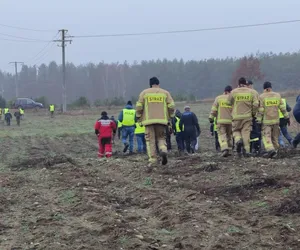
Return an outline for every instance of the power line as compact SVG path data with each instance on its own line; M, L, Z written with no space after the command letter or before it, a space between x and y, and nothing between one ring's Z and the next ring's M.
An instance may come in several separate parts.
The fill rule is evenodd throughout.
M209 31L226 30L235 29L246 28L264 26L277 25L282 24L295 23L300 22L300 20L289 20L287 21L283 21L271 22L252 24L242 25L228 26L209 28L194 29L184 30L179 30L155 32L151 32L133 33L128 33L110 34L90 35L86 35L72 36L72 38L87 38L108 37L115 37L134 36L155 35L168 34L183 33L200 32Z
M9 37L21 39L31 41L45 42L49 42L50 41L44 40L36 39L24 37L11 35L10 34L0 33L0 35Z
M44 53L43 53L49 46L51 44L53 45L53 40L57 38L59 33L58 31L55 36L40 50L37 54L28 60L30 62L36 60L36 59L39 60L41 56L45 55L45 53L46 53L54 46L51 46L48 51L47 51Z
M55 44L51 44L51 46L36 58L33 60L31 61L33 62L28 64L35 65L36 65L40 63L42 59L44 59L46 55L50 54L49 53L53 48Z
M25 43L23 42L28 43L44 43L47 41L38 41L24 40L11 39L3 38L1 36L0 40L4 41L17 42Z
M20 27L3 24L0 24L0 26L10 28L21 30L33 31L38 32L53 32L56 30L43 30L35 29Z

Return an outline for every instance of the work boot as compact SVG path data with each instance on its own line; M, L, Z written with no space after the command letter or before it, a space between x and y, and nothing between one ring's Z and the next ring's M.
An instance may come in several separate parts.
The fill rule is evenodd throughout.
M269 151L264 153L263 157L266 158L272 158L277 156L277 152L275 150L271 150Z
M129 145L130 144L126 143L124 145L123 153L126 153L129 147Z
M168 162L167 153L165 152L160 152L160 155L162 159L162 165L166 165Z
M227 149L225 150L223 150L221 156L224 157L228 157L229 155L229 150Z
M294 140L292 140L292 145L295 150L297 148L297 144L299 144Z
M236 152L237 152L239 157L241 157L243 152L242 153L243 142L241 138L236 144Z

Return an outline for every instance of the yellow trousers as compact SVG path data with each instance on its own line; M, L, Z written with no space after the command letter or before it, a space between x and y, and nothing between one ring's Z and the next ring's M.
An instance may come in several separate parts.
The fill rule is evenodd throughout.
M233 136L236 144L240 139L242 139L245 151L247 152L245 153L250 153L250 134L251 130L252 120L247 119L245 120L237 120L233 121L232 126Z
M219 124L217 125L218 133L218 138L221 149L221 151L232 149L232 124Z
M262 128L262 138L264 146L266 151L276 150L279 149L280 145L279 147L278 139L280 134L280 129L278 124L274 125L263 125Z
M149 162L154 163L158 162L157 161L158 157L156 150L156 142L158 145L158 149L162 152L163 152L167 153L167 149L165 137L165 130L166 126L158 124L152 124L154 125L149 125L145 126L145 137L147 149L148 156L149 158Z

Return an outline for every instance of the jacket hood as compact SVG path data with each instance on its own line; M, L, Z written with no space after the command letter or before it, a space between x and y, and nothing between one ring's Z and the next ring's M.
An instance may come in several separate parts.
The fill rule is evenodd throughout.
M175 111L175 116L179 118L181 118L182 115L180 111L178 110Z
M133 109L132 105L126 105L125 108L128 109Z
M110 118L107 116L100 116L102 117L98 120L108 120Z

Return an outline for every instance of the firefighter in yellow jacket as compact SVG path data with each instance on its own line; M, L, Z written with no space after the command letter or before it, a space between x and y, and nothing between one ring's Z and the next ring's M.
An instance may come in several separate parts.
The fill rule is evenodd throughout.
M209 118L210 123L214 123L214 119L216 118L217 124L218 138L221 149L222 155L224 157L226 157L230 155L230 151L232 148L232 114L231 116L232 110L232 106L227 103L228 96L231 92L233 87L229 86L225 86L224 94L220 95L216 98L212 107L211 112Z
M280 94L272 91L272 84L269 82L265 82L263 86L264 90L264 93L260 95L260 103L257 121L261 126L263 142L266 152L264 156L272 158L272 157L276 156L279 146L278 139L280 134L279 119L280 119L278 109L281 111L285 119L289 122L289 116L287 110L286 112L286 107L282 99Z
M169 92L159 87L159 82L158 78L154 77L150 79L150 87L141 92L139 96L139 99L136 105L136 115L138 122L142 122L145 127L145 136L147 148L147 152L149 157L150 164L154 164L157 163L156 144L157 142L158 146L160 155L162 158L162 163L163 165L167 164L167 150L165 138L165 129L167 125L169 120L174 116L174 111L175 105L173 100Z
M250 156L250 134L252 122L252 118L256 116L258 110L259 102L256 92L251 89L247 87L247 80L243 77L239 78L238 87L231 92L228 97L228 104L233 106L232 111L232 129L234 140L236 144L236 149L239 156L242 154L242 150L244 147L244 156Z

